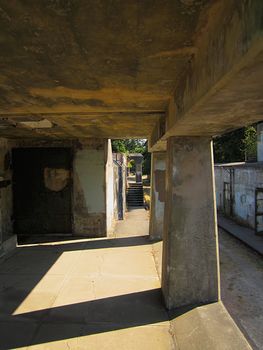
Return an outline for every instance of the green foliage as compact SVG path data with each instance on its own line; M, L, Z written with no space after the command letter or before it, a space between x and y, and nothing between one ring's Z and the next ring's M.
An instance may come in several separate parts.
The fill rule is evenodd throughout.
M127 153L127 150L124 143L124 140L112 140L112 151L118 153Z
M148 151L148 143L146 140L142 139L124 139L120 140L112 140L112 148L113 152L124 153L128 155L131 153L140 153L142 154L144 158L143 163L143 174L150 174L151 164L151 156L149 152Z
M256 140L256 129L254 126L250 126L244 128L233 131L222 136L214 139L214 155L215 163L221 163L236 162L248 160L252 159L254 160L256 156L256 147L257 149Z
M255 127L254 126L250 126L245 129L243 142L245 153L245 160L252 160L256 158L257 150L257 132Z

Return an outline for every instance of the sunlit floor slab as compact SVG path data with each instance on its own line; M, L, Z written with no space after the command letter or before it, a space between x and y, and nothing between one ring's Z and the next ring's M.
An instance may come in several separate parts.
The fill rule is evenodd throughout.
M174 349L168 316L162 302L159 279L153 256L153 249L147 236L137 236L136 226L131 224L134 214L127 217L127 221L120 222L117 228L115 238L107 239L83 240L20 246L14 254L0 265L0 350L13 349L114 349ZM141 219L140 234L143 226L147 234L147 213L141 208L136 214L137 224ZM130 233L131 227L134 234Z

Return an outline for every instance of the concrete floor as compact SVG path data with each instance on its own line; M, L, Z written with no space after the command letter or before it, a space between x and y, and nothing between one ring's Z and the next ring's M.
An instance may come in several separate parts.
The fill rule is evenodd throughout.
M221 229L219 231L220 253L221 281L221 290L223 302L230 314L249 341L253 349L263 350L263 261L262 256L255 252L240 241Z
M114 239L96 239L26 245L18 247L14 255L0 264L0 350L13 349L95 349L176 349L172 336L172 331L167 312L162 304L160 288L161 242L150 244L147 237L148 227L148 213L143 209L135 209L128 213L126 220L117 224ZM237 240L220 229L221 278L222 282L222 299L229 312L255 349L263 349L263 262L261 257ZM155 261L159 270L157 274Z
M148 214L143 208L129 213L126 221L120 222L116 228L116 238L110 239L83 240L66 242L46 243L42 245L20 246L12 256L0 265L0 349L86 349L123 349L127 350L132 349L174 349L170 332L170 326L167 313L161 301L160 284L152 252L152 246L145 237L132 237L130 233L144 234L148 232Z
M253 349L258 350L263 350L263 261L262 256L257 253L240 241L221 229L219 229L220 261L221 283L221 295L223 303L227 310L249 342ZM158 274L161 275L162 247L162 242L153 243L153 251L158 270Z

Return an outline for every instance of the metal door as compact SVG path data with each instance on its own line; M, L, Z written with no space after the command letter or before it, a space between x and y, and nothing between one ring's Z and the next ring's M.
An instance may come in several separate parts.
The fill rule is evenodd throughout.
M14 209L14 226L16 234L24 234L28 235L35 234L41 234L72 233L72 229L71 196L72 190L71 171L72 157L70 148L21 148L13 150L12 158L13 170L13 187Z

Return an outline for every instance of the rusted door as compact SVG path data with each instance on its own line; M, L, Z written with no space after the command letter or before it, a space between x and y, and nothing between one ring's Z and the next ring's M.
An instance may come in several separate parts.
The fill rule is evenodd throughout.
M12 158L13 170L13 187L14 209L14 227L17 234L24 234L28 235L35 234L45 234L68 233L72 232L71 196L72 190L71 171L72 157L70 148L20 148L13 150Z

